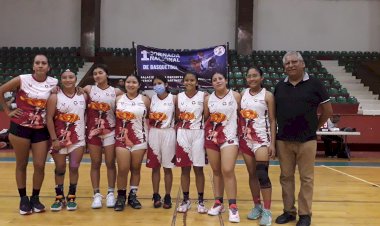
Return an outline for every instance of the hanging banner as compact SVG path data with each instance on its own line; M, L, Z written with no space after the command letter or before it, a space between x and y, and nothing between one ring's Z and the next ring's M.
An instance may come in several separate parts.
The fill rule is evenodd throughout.
M221 45L203 49L185 51L181 51L153 48L140 45L137 45L136 52L136 63L137 73L141 78L143 84L141 87L143 90L152 89L153 78L157 75L163 75L167 78L170 88L183 88L182 81L184 75L187 71L191 71L198 76L198 83L199 87L205 89L212 88L211 79L212 75L216 72L220 72L227 76L227 67L228 53L226 45Z

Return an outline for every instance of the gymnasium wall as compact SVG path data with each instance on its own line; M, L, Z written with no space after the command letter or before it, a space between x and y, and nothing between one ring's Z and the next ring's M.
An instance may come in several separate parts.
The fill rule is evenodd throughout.
M254 32L253 43L254 49L274 50L279 49L314 50L345 50L380 51L380 1L376 0L255 0L254 15ZM101 8L101 46L108 47L131 47L132 41L148 45L166 48L198 48L226 42L230 42L230 46L234 49L235 33L235 16L236 10L235 0L123 0L103 0ZM0 0L0 46L80 46L80 0Z
M81 0L0 0L0 46L35 46L39 47L60 46L80 46L80 33L81 19L80 15L81 11Z
M101 46L108 47L131 47L132 41L146 45L163 48L199 48L212 46L228 42L234 49L235 23L235 11L236 5L235 0L143 0L136 1L130 0L113 0L111 1L103 0L101 8Z
M255 0L254 19L257 23L254 24L254 32L255 34L253 43L254 49L273 50L277 50L281 49L288 50L343 50L380 51L380 1L376 0Z

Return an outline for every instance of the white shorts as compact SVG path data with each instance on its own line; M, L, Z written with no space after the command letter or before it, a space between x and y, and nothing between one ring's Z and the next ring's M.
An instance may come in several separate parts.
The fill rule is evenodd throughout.
M104 135L101 135L97 136L101 139L102 145L103 147L115 144L115 130L113 130L109 133Z
M193 166L201 167L205 166L205 158L204 139L205 141L204 134L204 130L199 130L183 129L179 128L177 132L177 140L176 161L176 165L181 167L194 165Z
M133 146L130 150L132 152L138 150L147 149L147 142L143 142L145 143L138 144Z
M176 147L176 133L174 128L168 128L164 129L156 128L152 128L149 130L148 141L147 167L151 168L155 168L161 165L165 168L174 168L174 159Z
M82 140L78 142L67 147L60 149L57 154L66 154L66 155L71 153L72 152L76 149L80 147L84 147L86 144L85 140Z

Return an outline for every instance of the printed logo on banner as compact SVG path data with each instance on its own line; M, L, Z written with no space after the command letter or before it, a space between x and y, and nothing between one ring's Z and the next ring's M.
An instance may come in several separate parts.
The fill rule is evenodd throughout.
M186 51L178 51L148 47L140 45L138 45L136 51L136 60L137 74L141 77L142 83L142 89L152 89L152 80L157 75L163 75L167 78L170 88L178 89L183 88L182 83L184 74L189 71L197 75L199 87L205 89L212 88L211 79L212 75L216 72L227 74L227 60L228 58L225 44L208 48Z

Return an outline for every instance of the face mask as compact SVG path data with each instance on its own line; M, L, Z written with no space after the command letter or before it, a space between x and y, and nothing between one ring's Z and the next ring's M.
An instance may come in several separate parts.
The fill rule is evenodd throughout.
M164 92L165 94L166 88L163 84L159 84L154 86L154 91L159 95L163 94Z

